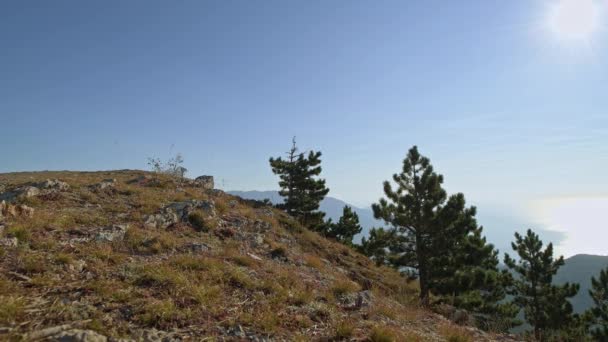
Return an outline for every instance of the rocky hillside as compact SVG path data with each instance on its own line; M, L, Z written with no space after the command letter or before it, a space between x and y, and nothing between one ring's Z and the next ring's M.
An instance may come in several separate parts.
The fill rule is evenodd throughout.
M299 341L322 340L389 341L471 341L513 340L509 337L484 334L473 328L458 326L441 316L416 307L416 285L408 283L393 270L374 266L367 258L346 247L327 240L301 227L281 212L254 201L248 201L211 189L207 181L177 180L140 171L117 171L113 172L52 172L0 174L0 340L101 341L202 341Z

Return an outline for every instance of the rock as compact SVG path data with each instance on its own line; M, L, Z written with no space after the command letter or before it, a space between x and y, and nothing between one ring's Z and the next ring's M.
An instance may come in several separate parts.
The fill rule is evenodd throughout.
M170 336L171 334L166 332L157 330L153 328L153 329L146 330L142 332L140 340L144 342L176 342L181 341L181 339Z
M70 186L65 182L56 179L50 180L52 179L47 179L46 181L39 183L35 184L35 187L43 189L49 189L61 191L65 191L69 190Z
M199 210L204 212L210 217L216 216L214 203L210 201L190 200L191 201L175 202L170 204L161 209L160 213L149 215L145 218L144 226L147 228L153 228L164 229L178 222L188 222L188 216L194 211Z
M43 182L30 184L14 189L13 191L1 193L0 196L0 200L5 200L8 202L14 202L15 200L29 198L42 195L48 196L51 195L59 193L57 192L65 191L69 190L69 186L67 183L57 180L50 180L50 179Z
M51 337L51 341L64 342L108 342L108 338L94 331L90 330L71 329L60 333Z
M248 253L246 254L255 260L259 261L263 261L261 260L263 259L258 256L252 253Z
M11 237L13 238L4 238L0 239L0 246L9 247L17 247L18 243L18 239L15 237Z
M170 226L180 221L176 213L171 211L163 211L162 213L149 215L145 218L144 225L146 228L153 229L153 228L160 229L165 229Z
M350 310L358 310L364 307L370 306L372 302L372 294L370 290L360 291L361 292L347 294L342 296L340 300L345 309Z
M195 184L201 188L210 190L214 189L214 180L213 176L212 176L202 175L204 176L200 176L195 179Z
M20 188L18 197L21 198L30 198L36 196L38 196L41 192L42 191L38 188L33 186L27 186L21 189Z
M260 247L264 245L264 236L260 234L255 234L252 239L252 243L254 247Z
M183 247L184 250L190 251L194 253L198 253L205 252L209 250L209 246L203 243L192 242L185 245Z
M77 260L72 264L74 271L80 273L83 271L86 266L86 262L83 260Z
M114 189L117 182L116 179L104 179L99 183L91 185L90 188L95 191L101 191L105 190Z
M96 233L95 238L96 241L107 241L109 242L114 241L118 241L123 239L125 234L129 227L129 225L115 225L111 226L102 228Z

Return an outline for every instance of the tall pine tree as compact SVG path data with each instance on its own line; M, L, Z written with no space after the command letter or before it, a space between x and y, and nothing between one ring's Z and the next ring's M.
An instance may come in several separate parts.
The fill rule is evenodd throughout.
M279 175L280 180L279 185L282 189L278 192L284 199L284 203L279 206L305 226L312 229L317 229L324 226L323 220L325 213L318 211L320 203L329 191L325 184L325 180L317 178L321 172L321 152L310 151L307 155L298 152L294 136L291 148L285 160L281 158L270 158L269 162L272 169L273 173Z
M415 145L409 151L403 163L402 173L393 175L396 190L388 181L384 183L385 197L372 206L376 218L382 219L392 227L390 231L370 236L370 240L364 240L362 249L367 252L375 253L374 257L378 260L386 261L396 268L409 270L419 279L421 303L427 305L431 292L443 297L451 297L453 304L461 304L469 309L481 310L482 306L489 315L490 307L505 296L498 291L487 290L494 288L500 289L501 279L498 274L496 253L492 245L488 245L481 236L481 228L477 226L474 207L467 208L463 194L458 194L448 197L442 186L443 176L435 173L429 159L421 155Z
M352 245L352 241L355 235L360 233L362 230L357 213L352 210L352 208L348 206L344 206L342 215L337 223L328 223L328 230L326 236L334 238L344 244L348 245Z
M527 322L534 327L534 336L539 341L546 341L562 329L571 325L574 320L572 305L567 299L576 295L580 285L566 283L562 285L553 285L553 277L564 263L563 255L554 260L553 253L553 246L550 242L544 250L542 241L532 230L528 230L525 238L515 232L516 241L512 243L512 249L518 253L519 261L514 260L506 253L504 261L507 266L515 275L509 292L514 296L514 303L523 309Z
M591 331L591 335L598 341L608 341L608 268L601 271L598 278L593 277L591 278L592 288L588 291L594 303L594 307L590 310L590 314L593 318L594 325Z

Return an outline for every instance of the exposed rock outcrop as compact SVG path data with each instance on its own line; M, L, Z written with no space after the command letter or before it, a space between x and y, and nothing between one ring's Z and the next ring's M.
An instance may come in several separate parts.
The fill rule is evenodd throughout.
M214 189L214 177L212 176L204 175L196 178L194 182L195 182L195 186L196 185L203 188L204 189L210 189L208 190Z
M201 211L209 217L213 217L216 216L214 203L210 201L190 200L191 201L175 202L170 204L161 209L159 213L148 215L145 219L144 226L150 228L165 229L174 224L180 222L187 222L190 214L195 211Z
M66 183L62 181L55 179L48 179L44 181L37 183L32 183L15 189L11 191L4 192L0 194L0 201L14 202L14 201L37 196L55 194L60 192L69 190L70 186Z

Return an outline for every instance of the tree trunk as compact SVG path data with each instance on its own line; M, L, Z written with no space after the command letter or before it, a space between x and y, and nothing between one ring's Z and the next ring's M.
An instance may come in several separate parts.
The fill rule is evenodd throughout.
M418 259L419 269L418 267L419 274L420 296L420 301L422 306L429 306L429 297L428 276L428 272L425 257L420 255L419 253Z

